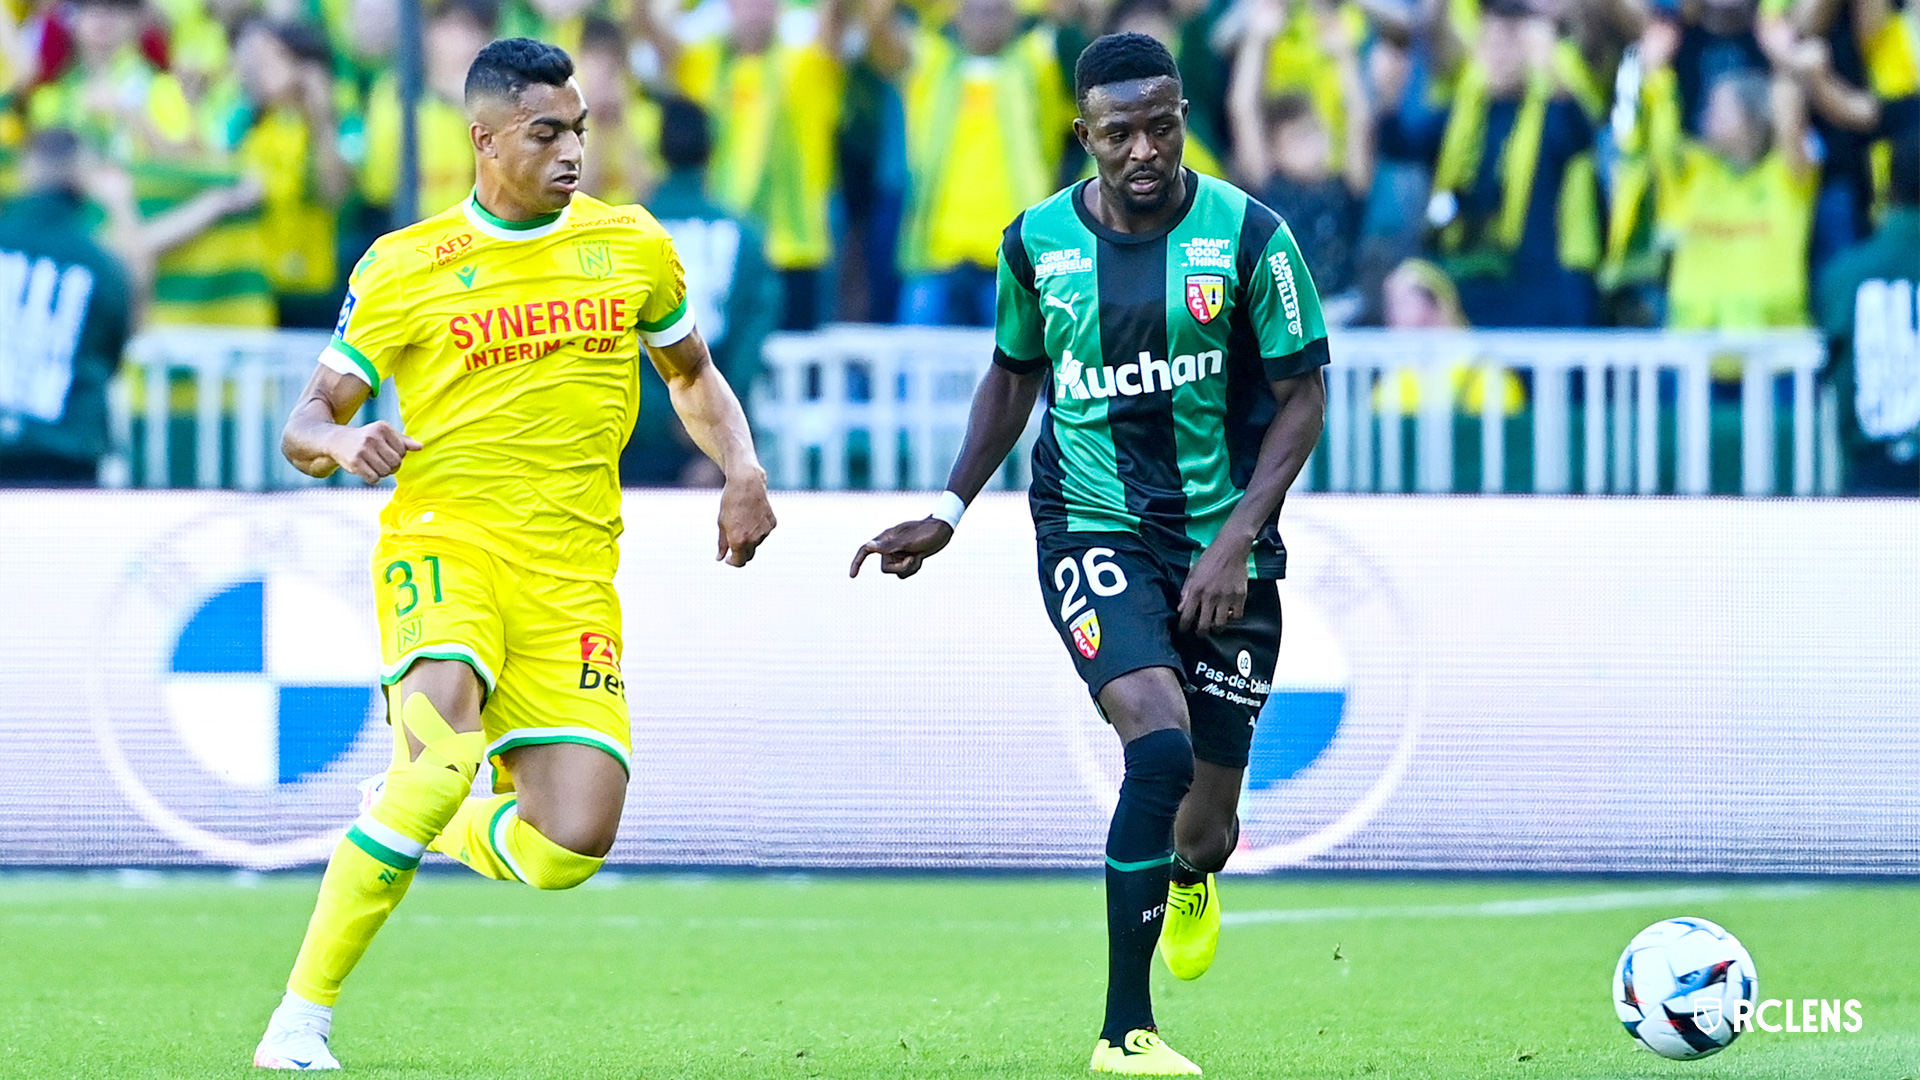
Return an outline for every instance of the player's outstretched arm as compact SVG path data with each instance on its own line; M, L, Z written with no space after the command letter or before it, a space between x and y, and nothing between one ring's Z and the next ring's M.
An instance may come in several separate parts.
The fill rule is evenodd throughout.
M298 469L309 476L324 477L343 467L370 485L398 471L406 452L422 449L422 443L405 436L384 420L361 426L346 425L372 393L367 382L322 365L317 370L291 413L283 431L282 453Z
M758 460L745 414L733 391L712 362L708 346L696 330L670 346L648 349L654 364L667 385L674 409L697 446L722 468L725 479L719 516L718 557L735 566L745 566L777 524L768 498L766 475Z
M1264 436L1251 479L1233 513L1189 575L1182 592L1179 615L1181 629L1208 635L1238 619L1245 609L1247 589L1247 561L1260 529L1277 511L1318 440L1324 423L1325 385L1321 371L1317 368L1304 374L1269 384L1279 407Z
M1021 375L995 363L982 380L973 399L965 440L950 474L946 489L964 504L973 500L1019 441L1045 379L1045 368ZM896 525L860 546L849 571L856 578L868 555L879 554L882 572L905 578L917 572L924 560L944 548L953 536L953 525L942 517L930 516Z

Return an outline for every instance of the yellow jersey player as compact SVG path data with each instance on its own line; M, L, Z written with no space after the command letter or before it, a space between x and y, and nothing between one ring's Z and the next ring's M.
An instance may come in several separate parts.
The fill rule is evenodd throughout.
M255 1065L283 1069L338 1069L329 1047L332 1007L342 982L406 890L425 850L439 851L490 877L564 890L593 875L614 842L625 794L630 747L619 603L612 584L621 527L617 461L638 409L640 343L645 343L690 434L727 474L719 512L719 556L743 566L775 525L743 412L692 325L679 262L667 233L639 206L612 207L577 193L587 113L570 58L559 48L524 38L492 42L470 66L465 91L478 183L465 203L378 240L356 269L330 346L286 428L282 450L299 469L319 477L343 467L369 483L397 476L372 563L395 748L392 768L368 786L362 813L333 852L287 991L256 1051ZM385 423L347 424L386 376L394 378L406 434ZM493 797L469 797L483 758L496 767Z

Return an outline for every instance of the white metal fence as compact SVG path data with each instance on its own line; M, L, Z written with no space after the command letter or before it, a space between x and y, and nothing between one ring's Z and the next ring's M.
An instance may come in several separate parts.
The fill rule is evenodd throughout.
M1535 467L1524 491L1706 494L1713 489L1713 376L1718 368L1738 373L1738 491L1752 495L1833 491L1838 483L1832 402L1821 403L1815 380L1826 351L1813 332L1731 335L1642 332L1398 332L1350 330L1333 336L1326 433L1303 483L1338 491L1450 491L1458 486L1455 457L1462 423L1477 421L1478 491L1507 491L1510 429L1520 429ZM753 397L774 475L782 486L846 487L854 476L848 447L869 446L869 486L938 488L963 435L971 393L992 352L991 334L982 330L835 326L814 334L774 336L766 346L767 373ZM1790 478L1779 478L1777 418L1785 411L1791 428ZM1516 411L1502 392L1510 372L1521 377L1525 401ZM1475 414L1462 418L1463 384L1483 387ZM1024 483L1025 453L1002 478L1012 487Z
M1751 495L1827 493L1837 489L1837 418L1831 395L1815 383L1825 348L1813 332L1723 335L1640 332L1425 332L1340 331L1333 338L1326 433L1301 486L1339 491L1499 491L1699 494L1728 489ZM971 395L993 349L985 330L838 325L807 335L774 335L765 346L766 371L747 395L771 478L778 488L938 488L964 436ZM112 486L266 489L319 483L294 471L278 454L279 429L327 338L323 332L166 329L138 337L113 395L114 450L101 475ZM1004 487L1024 487L1034 424L999 478ZM368 405L375 414L397 422L394 395L386 392ZM1507 465L1517 455L1532 462L1516 481ZM1716 374L1739 382L1715 392Z

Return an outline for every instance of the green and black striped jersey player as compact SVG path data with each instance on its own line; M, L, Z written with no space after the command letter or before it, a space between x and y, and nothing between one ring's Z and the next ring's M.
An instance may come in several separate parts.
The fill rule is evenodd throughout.
M1158 1037L1147 979L1156 942L1176 976L1196 979L1212 962L1220 924L1216 873L1238 843L1237 809L1255 721L1268 695L1280 644L1279 578L1286 556L1276 528L1279 507L1321 432L1327 337L1317 294L1284 221L1238 188L1183 169L1186 105L1174 59L1151 37L1125 33L1095 40L1076 63L1077 135L1097 164L1097 176L1026 210L1007 228L1000 252L995 360L975 395L966 440L932 516L895 526L862 546L851 570L878 553L883 571L907 578L950 541L961 514L1017 442L1039 394L1048 395L1030 495L1046 611L1099 707L1123 742L1125 773L1106 845L1109 951L1106 1019L1091 1062L1094 1071L1157 1075L1200 1072Z

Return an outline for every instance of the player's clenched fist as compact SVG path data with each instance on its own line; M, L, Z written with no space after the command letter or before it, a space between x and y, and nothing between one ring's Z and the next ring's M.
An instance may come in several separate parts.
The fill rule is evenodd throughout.
M357 427L339 427L331 436L327 453L338 464L370 485L397 472L406 453L422 449L424 444L406 436L384 420Z
M768 497L764 472L744 479L729 478L723 490L719 518L719 541L717 558L737 567L743 566L752 559L758 546L763 543L777 525Z
M929 517L921 520L905 522L890 528L860 547L850 569L850 577L856 577L868 556L877 553L881 558L881 572L905 578L915 574L926 559L944 548L952 539L955 530L945 520Z

